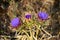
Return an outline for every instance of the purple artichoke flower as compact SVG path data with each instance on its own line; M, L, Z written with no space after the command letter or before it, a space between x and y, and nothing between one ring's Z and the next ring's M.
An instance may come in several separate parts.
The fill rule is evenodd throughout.
M25 14L25 18L30 19L31 17L30 13L29 15L28 13L26 16Z
M39 18L43 20L49 19L48 18L48 14L45 12L39 12L38 15Z
M11 25L12 27L16 27L20 24L20 20L17 16L15 19L14 17L11 21Z

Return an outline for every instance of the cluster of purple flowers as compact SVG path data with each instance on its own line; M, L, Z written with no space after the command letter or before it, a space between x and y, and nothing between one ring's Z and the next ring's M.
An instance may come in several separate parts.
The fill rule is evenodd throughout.
M38 15L39 18L43 20L49 19L48 18L48 14L45 12L39 12Z
M31 15L29 14L25 16L25 18L30 19L31 17Z
M11 21L11 25L12 27L16 27L20 24L20 20L17 16L15 19L14 17Z
M20 24L21 24L20 20L17 16L15 19L14 17L11 21L11 25L12 27L16 27ZM45 12L39 12L38 15L39 18L43 20L49 19L48 18L48 14ZM24 16L26 17L24 18L30 19L32 17L30 16L32 15L28 14Z

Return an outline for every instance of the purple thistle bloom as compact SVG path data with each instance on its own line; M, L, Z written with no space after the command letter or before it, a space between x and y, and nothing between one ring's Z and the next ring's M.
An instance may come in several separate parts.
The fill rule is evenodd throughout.
M15 19L14 17L11 21L11 25L12 27L16 27L20 24L20 20L17 16Z
M38 17L42 19L43 20L49 19L48 18L48 14L45 12L39 12L38 15Z
M26 16L24 17L28 19L32 17L31 16L30 14L26 14L28 15L24 15Z

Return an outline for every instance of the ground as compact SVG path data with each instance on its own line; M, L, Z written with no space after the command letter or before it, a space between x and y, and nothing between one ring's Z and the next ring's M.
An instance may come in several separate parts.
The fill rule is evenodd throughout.
M60 40L60 1L58 0L1 0L0 3L0 40ZM18 26L16 27L18 28L12 28L11 24L10 24L12 19L14 18L17 17L21 20L21 24ZM41 20L40 17L39 19L37 14L42 11L47 12L49 16L47 20ZM32 18L28 20L28 19L25 18L25 14L27 14L27 13L32 15Z

